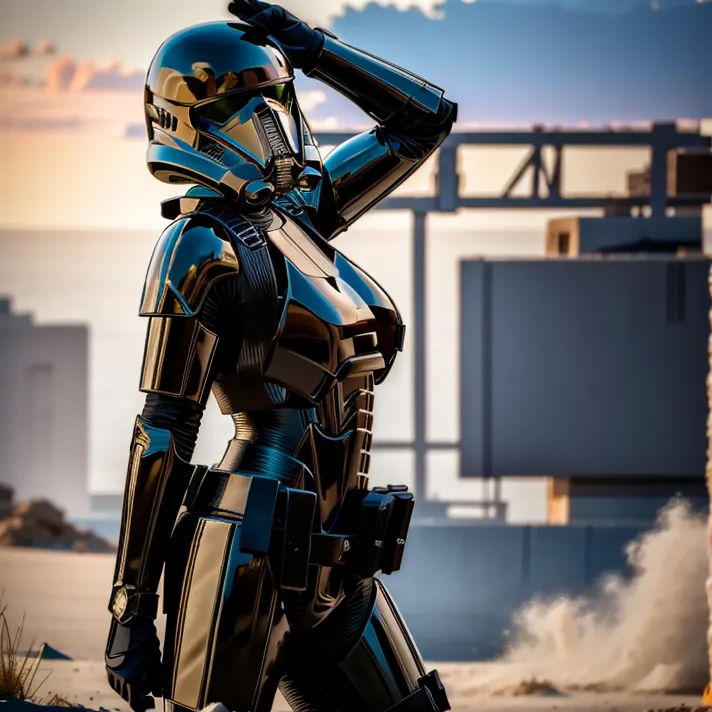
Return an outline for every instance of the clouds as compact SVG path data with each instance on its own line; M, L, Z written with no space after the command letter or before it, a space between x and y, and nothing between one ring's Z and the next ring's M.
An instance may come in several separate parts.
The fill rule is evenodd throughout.
M0 46L0 60L6 60L17 59L29 56L31 49L29 44L26 40L20 39L15 39Z
M401 11L405 11L414 8L419 10L429 17L434 18L439 17L438 10L444 4L446 0L332 0L328 2L316 2L312 0L283 0L283 6L291 11L301 18L317 25L328 26L338 17L342 16L348 9L363 10L368 4L375 4L383 6L392 6Z
M69 87L76 70L76 64L69 56L64 56L59 58L48 67L46 77L46 85L47 90L54 93L59 92Z
M55 59L56 49L55 44L47 40L38 41L34 46L26 39L18 38L0 44L0 86L5 86L42 85L49 91L54 93L62 91L80 92L97 91L140 92L143 88L146 73L142 70L129 70L117 59L99 63L87 60L78 62L68 54Z
M121 61L115 60L102 64L86 61L77 63L72 58L65 56L59 58L48 67L46 78L46 86L49 91L54 92L66 91L75 92L97 91L140 92L143 88L146 74L140 70L128 70L122 67Z
M140 122L143 117L142 95L137 92L73 92L69 91L51 92L44 87L0 85L0 131L25 132L97 132L109 135L122 136L127 124Z
M38 42L34 47L26 40L21 38L16 38L0 45L0 61L4 61L21 59L33 56L39 56L37 57L52 55L55 51L54 44L46 40Z
M33 46L25 40L15 40L0 47L0 131L21 133L32 132L58 133L95 131L122 136L126 125L142 118L142 92L145 72L137 70L127 71L118 60L99 64L88 61L79 62L68 56L54 57L55 45L45 40ZM41 79L32 78L25 64L40 72Z
M116 92L140 92L143 88L146 73L142 70L127 70L117 58L100 64L92 61L77 61L69 55L53 58L57 51L54 43L44 40L32 46L28 40L19 38L0 45L0 86L18 88L24 86L42 86L52 94L64 91L75 92L105 91Z

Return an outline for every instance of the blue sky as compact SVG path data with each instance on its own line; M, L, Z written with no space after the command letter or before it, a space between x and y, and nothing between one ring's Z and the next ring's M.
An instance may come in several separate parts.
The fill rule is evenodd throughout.
M347 41L408 67L448 89L461 106L461 117L469 122L502 123L644 121L712 116L712 15L712 4L686 0L519 0L418 0L418 9L407 9L413 0L381 0L381 4L352 0L326 3L313 0L291 0L284 4L310 20L328 25ZM105 62L101 74L87 79L92 70L84 65L83 89L140 89L142 75L159 43L170 33L192 23L227 17L222 0L173 0L169 14L164 4L125 0L120 7L91 0L4 0L0 14L0 42L5 48L13 38L27 39L31 46L44 39L56 46L58 56L69 55L73 61ZM335 116L351 125L363 121L359 112L331 94L314 115L317 120ZM47 67L42 57L0 62L0 71L42 77ZM662 10L653 13L652 3L659 2Z
M469 120L489 122L587 122L661 120L712 115L712 5L678 1L678 6L656 12L640 1L636 10L626 13L590 13L594 0L578 0L576 10L533 0L517 5L501 0L485 0L472 4L451 0L442 5L442 19L434 21L415 11L403 12L371 6L362 12L351 11L334 23L334 30L357 45L402 64L450 90L461 106L461 115Z

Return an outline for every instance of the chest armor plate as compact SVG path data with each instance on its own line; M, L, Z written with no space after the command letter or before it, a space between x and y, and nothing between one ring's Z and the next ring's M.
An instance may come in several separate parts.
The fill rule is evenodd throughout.
M262 293L245 308L241 308L246 331L236 371L220 373L213 389L223 413L252 412L280 408L306 409L319 405L336 385L357 376L382 382L402 345L404 330L397 308L385 291L366 273L294 216L274 210L271 223L264 231L268 244L259 248L260 260L255 259L257 253L243 245L238 256L253 282L252 294Z
M396 307L382 288L367 274L327 243L314 238L289 215L280 215L266 235L283 260L282 311L279 331L275 346L265 372L265 377L293 394L314 404L319 403L335 384L355 375L383 372L399 348L402 328Z

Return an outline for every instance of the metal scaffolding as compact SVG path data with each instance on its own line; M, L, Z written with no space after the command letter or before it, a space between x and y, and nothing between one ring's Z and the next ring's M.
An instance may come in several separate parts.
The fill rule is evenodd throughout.
M421 498L418 508L419 516L443 516L447 504L426 501L426 459L428 451L436 449L457 449L459 444L428 442L426 431L427 396L426 391L426 346L427 336L426 307L426 221L428 213L454 213L463 209L602 209L606 215L630 215L633 209L649 209L649 216L640 220L675 221L676 217L668 214L668 208L684 208L687 214L701 214L702 206L710 201L710 194L671 195L668 180L668 166L671 153L683 150L711 150L712 138L694 132L682 131L674 123L657 123L648 130L547 130L539 126L527 131L482 131L451 134L441 147L438 155L436 192L433 196L409 197L394 195L385 199L376 208L380 210L409 210L413 215L414 386L414 438L413 442L381 443L374 447L393 449L412 448L415 455L415 488ZM566 196L562 188L564 169L564 150L569 147L642 147L651 149L650 189L644 194L622 197L608 195L588 196ZM462 195L458 159L459 148L467 146L529 146L530 150L499 196ZM500 520L504 515L498 478L494 483L493 501L471 503L482 507L485 515ZM354 136L353 132L317 132L316 137L322 146L337 145ZM530 193L522 198L512 195L529 175ZM544 159L545 149L554 154L550 166ZM542 191L542 179L547 191Z

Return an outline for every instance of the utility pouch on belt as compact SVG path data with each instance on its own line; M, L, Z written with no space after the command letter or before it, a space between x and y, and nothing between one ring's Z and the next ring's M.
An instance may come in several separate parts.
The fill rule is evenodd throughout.
M390 574L400 569L414 504L413 496L405 485L399 486L390 485L384 488L376 488L365 495L360 501L355 518L355 535L347 563L359 576L368 577L375 575L379 570L386 574Z
M343 566L365 579L380 571L389 575L400 568L414 504L412 495L405 486L390 486L369 491L354 489L346 499L337 532L324 532L318 522L316 492L286 487L275 478L243 473L231 473L197 466L185 500L186 509L196 514L236 517L241 519L240 550L258 556L271 555L277 585L284 590L303 591L307 588L310 565L327 566Z
M405 485L390 485L385 488L374 488L374 492L381 494L389 494L393 499L392 510L386 535L385 534L380 570L385 574L390 574L400 569L404 553L407 535L414 507L414 497Z
M310 563L313 527L317 502L316 494L309 491L293 489L284 487L280 493L280 501L283 505L284 518L283 531L276 530L274 534L281 535L281 567L277 575L279 587L283 589L302 591L306 589L308 576L308 567Z
M357 574L365 578L371 577L381 568L384 549L384 542L388 531L390 518L392 513L393 498L389 495L370 491L361 500L357 519L353 546L348 559L348 565Z

